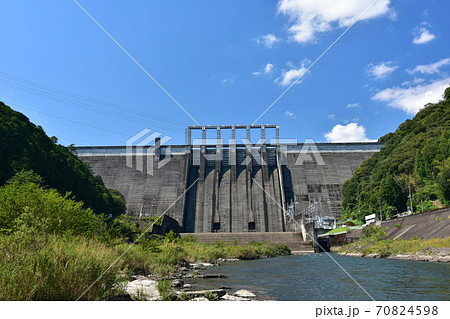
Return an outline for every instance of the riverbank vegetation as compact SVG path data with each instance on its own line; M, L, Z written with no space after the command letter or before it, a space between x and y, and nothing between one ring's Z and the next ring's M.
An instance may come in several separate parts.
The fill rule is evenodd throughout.
M343 254L354 253L360 254L363 256L374 254L381 257L387 257L402 254L412 254L427 251L426 253L430 253L433 251L429 248L446 248L450 247L450 237L444 238L423 239L415 237L408 239L392 239L386 238L386 232L378 226L374 226L363 229L363 238L355 242L346 245L340 248L338 252Z
M62 195L56 190L38 185L42 178L31 171L19 173L0 188L0 300L75 300L81 296L83 300L106 300L123 292L125 284L133 274L152 275L159 279L169 277L181 267L196 261L215 262L219 258L251 259L291 254L286 245L271 245L255 242L246 244L217 242L213 244L199 243L193 237L179 238L172 232L165 236L150 236L127 216L122 216L112 220L104 215L95 214L93 210L72 199L69 194ZM152 223L157 218L150 218L147 222Z
M380 138L378 142L383 142L384 146L380 151L367 160L358 168L353 177L344 184L342 193L343 199L342 219L351 218L364 220L364 216L375 213L379 215L380 208L384 219L392 217L399 213L405 212L411 204L414 212L426 211L444 206L450 205L450 87L445 90L442 101L435 104L428 104L410 120L404 121L394 133L390 133ZM408 198L411 191L412 198Z

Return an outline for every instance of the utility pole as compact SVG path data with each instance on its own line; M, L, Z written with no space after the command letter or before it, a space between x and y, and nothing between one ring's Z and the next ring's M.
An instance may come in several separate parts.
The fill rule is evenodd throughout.
M381 203L381 199L379 199L379 204L380 216L380 220L382 220L382 210Z
M359 203L358 205L358 217L360 221L362 217L361 215L361 211Z
M411 184L408 185L409 192L409 196L408 196L410 200L410 208L411 214L413 214L413 210L412 197L411 188Z

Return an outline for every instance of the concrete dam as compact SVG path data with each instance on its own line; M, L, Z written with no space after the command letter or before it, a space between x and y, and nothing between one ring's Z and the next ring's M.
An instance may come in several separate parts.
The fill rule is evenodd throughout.
M165 214L179 221L185 233L204 233L283 232L287 231L285 220L286 208L295 206L297 211L305 209L312 203L321 201L321 216L339 217L342 200L341 193L343 183L352 176L361 163L380 150L382 144L370 142L364 143L314 143L310 141L299 143L279 138L278 125L189 126L186 130L186 145L164 145L164 139L150 137L142 139L145 132L124 146L77 147L78 157L89 165L95 174L100 175L107 187L119 190L126 198L127 214L139 217ZM246 129L245 143L237 143L236 134L237 129ZM261 138L257 144L251 144L250 131L259 130ZM227 129L231 130L231 138L227 144L222 143L221 132ZM276 129L276 138L269 141L265 139L265 129ZM202 136L192 143L191 134L192 130L201 130ZM206 130L216 130L215 139L206 139Z

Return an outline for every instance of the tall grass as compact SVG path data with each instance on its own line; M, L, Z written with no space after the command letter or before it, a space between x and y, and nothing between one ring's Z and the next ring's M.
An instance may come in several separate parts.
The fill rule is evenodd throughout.
M123 263L125 268L134 273L140 273L144 275L152 274L161 277L165 277L177 271L180 266L186 265L187 262L207 262L214 263L220 258L256 259L263 257L271 257L291 254L289 249L285 244L270 245L266 243L253 242L246 244L232 244L221 242L217 242L213 244L207 243L201 243L191 237L169 240L162 240L154 239L153 244L137 245L133 246L123 257ZM120 249L127 249L128 245L121 245Z
M94 240L90 239L71 237L62 237L54 235L38 236L34 238L14 235L0 237L0 300L76 300L109 266L118 255L116 250ZM121 278L118 274L121 265L114 265L97 283L86 292L82 300L106 300L120 291L120 284Z

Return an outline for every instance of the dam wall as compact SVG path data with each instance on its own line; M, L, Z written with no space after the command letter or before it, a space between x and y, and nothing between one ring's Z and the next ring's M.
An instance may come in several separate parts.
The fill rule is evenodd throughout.
M383 144L373 143L320 143L316 144L272 145L267 144L253 146L243 145L205 145L199 146L183 145L131 148L123 146L99 147L77 147L78 157L89 165L94 173L101 176L106 186L118 190L125 196L127 207L127 214L139 217L165 214L179 221L185 233L199 233L222 232L228 233L257 232L286 232L284 209L291 203L296 203L298 212L320 199L322 206L321 215L339 217L342 200L341 192L344 182L351 177L361 163L380 150Z
M158 169L159 161L154 160L153 162L142 160L142 171L136 169L137 162L139 161L137 155L133 158L132 167L127 166L127 157L123 147L97 147L91 148L78 149L78 156L86 163L90 166L93 172L101 177L104 183L108 188L117 189L124 195L127 207L127 214L138 217L144 217L148 216L159 215L165 212L169 216L179 221L183 221L183 216L185 197L185 189L187 172L189 168L189 156L183 153L173 153L170 160L164 165L164 169ZM148 165L151 165L153 170L152 175L148 174L150 169Z

